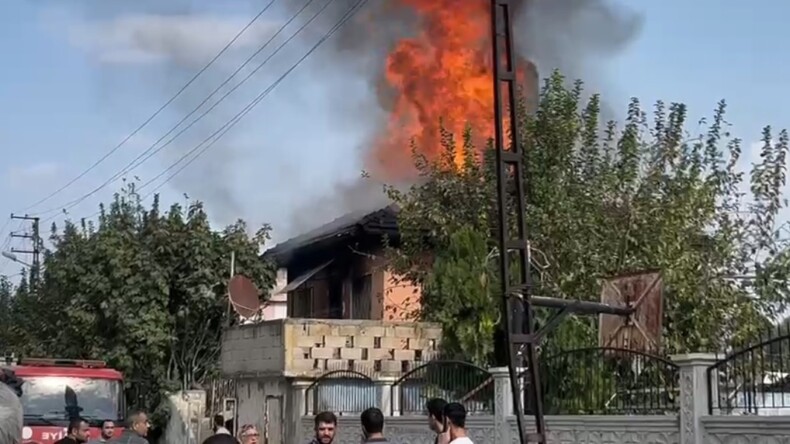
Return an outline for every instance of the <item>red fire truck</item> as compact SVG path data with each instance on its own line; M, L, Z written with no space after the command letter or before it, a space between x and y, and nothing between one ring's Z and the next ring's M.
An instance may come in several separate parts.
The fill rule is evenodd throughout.
M23 444L51 444L65 436L69 418L78 416L86 420L90 426L90 441L100 438L100 429L104 421L111 420L116 424L115 435L119 435L122 430L122 419L124 407L123 388L123 378L120 372L107 368L104 362L100 361L53 359L20 359L6 358L6 363L23 382L21 399L24 415Z

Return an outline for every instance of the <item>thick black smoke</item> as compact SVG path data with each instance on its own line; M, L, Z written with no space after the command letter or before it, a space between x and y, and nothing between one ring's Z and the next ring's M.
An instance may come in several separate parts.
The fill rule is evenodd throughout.
M601 68L607 59L622 51L640 33L642 18L629 11L619 9L606 0L523 0L514 2L516 19L514 34L517 53L535 64L539 73L546 75L558 68L570 81L581 79L585 81L588 91L601 91L607 87ZM364 76L369 87L371 100L360 103L349 103L343 92L343 86L331 88L338 93L336 99L342 112L333 117L341 121L367 121L374 128L385 123L382 118L392 101L393 90L389 88L383 78L386 57L397 41L414 33L420 26L418 18L408 7L403 7L398 0L369 1L355 18L339 30L332 42L331 48L319 54L321 65L333 67L352 76ZM381 184L367 178L331 189L325 197L310 202L304 208L321 217L311 218L312 222L327 221L347 211L376 208L386 203ZM339 0L333 16L327 16L326 20L334 22L358 0ZM305 229L303 217L297 217L292 228ZM358 148L361 155L370 147L362 146ZM292 2L294 11L302 2ZM301 208L295 214L305 214Z

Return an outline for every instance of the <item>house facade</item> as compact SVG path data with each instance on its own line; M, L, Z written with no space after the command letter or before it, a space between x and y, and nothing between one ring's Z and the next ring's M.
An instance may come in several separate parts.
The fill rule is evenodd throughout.
M263 256L276 262L278 266L287 273L287 285L273 293L273 297L285 297L287 301L287 316L294 318L377 320L391 321L410 320L419 310L420 288L403 280L389 269L384 247L385 238L390 245L397 246L398 242L397 216L395 207L389 206L372 212L349 214L307 233L284 242L265 252Z

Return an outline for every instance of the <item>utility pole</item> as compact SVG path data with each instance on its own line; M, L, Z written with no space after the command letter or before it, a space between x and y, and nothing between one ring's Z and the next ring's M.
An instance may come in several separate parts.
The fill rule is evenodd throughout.
M547 440L538 357L538 347L547 334L556 327L568 314L591 315L609 314L630 319L637 309L630 304L620 307L601 303L532 295L530 245L526 221L527 176L525 156L520 145L516 101L516 60L513 42L513 22L512 5L519 0L491 0L491 24L493 45L495 125L496 175L498 202L498 238L502 297L502 319L506 321L508 362L514 408L519 430L519 440L521 444L533 443L546 444ZM533 307L541 307L559 310L537 332L534 323ZM527 401L534 420L535 433L528 433L525 415ZM525 374L528 378L525 389L528 396L522 396L521 379ZM517 270L510 272L514 252L518 259ZM513 224L516 233L509 233Z
M12 253L28 254L32 256L31 268L30 273L31 288L36 288L39 279L41 242L40 235L40 218L26 215L22 216L11 214L12 219L28 221L31 223L32 229L30 233L11 233L11 237L16 238L30 239L32 246L30 249L19 249L11 248Z
M508 338L507 351L513 401L521 443L546 443L546 433L543 412L542 393L537 363L537 343L532 339L533 329L533 310L531 296L529 245L526 221L525 163L519 141L516 108L516 59L513 47L512 0L491 0L492 35L494 75L496 174L498 195L499 235L499 254L503 300L502 307ZM526 367L528 375L526 390L529 395L529 402L534 414L536 434L528 434L524 413L526 400L521 396L520 371ZM512 252L518 255L517 271L511 273ZM509 234L511 221L510 215L515 215L515 233ZM511 179L515 186L515 200L509 194ZM515 208L509 208L508 203L513 201Z

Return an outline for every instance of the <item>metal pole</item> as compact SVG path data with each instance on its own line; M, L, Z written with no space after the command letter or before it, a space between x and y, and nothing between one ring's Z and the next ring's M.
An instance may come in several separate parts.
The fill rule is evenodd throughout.
M233 309L232 304L230 292L229 287L228 290L227 313L227 326L230 327L231 323ZM230 265L229 276L229 283L233 278L235 274L235 251L231 251Z
M511 0L491 0L491 17L494 77L496 173L499 221L499 243L503 318L506 322L508 341L507 347L512 394L519 432L520 443L546 443L546 438L536 345L534 333L529 262L529 248L526 221L526 199L524 181L526 175L524 157L519 145L518 120L516 114L516 61L513 49ZM536 434L527 434L523 398L520 394L519 371L523 368L522 359L518 351L523 343L525 347L529 383L527 390L535 420ZM507 208L512 196L508 195L507 179L513 179L516 192L514 208ZM518 252L518 270L513 277L510 272L510 252ZM512 238L509 232L511 215L515 216L516 232ZM507 94L507 101L503 100L503 93Z

